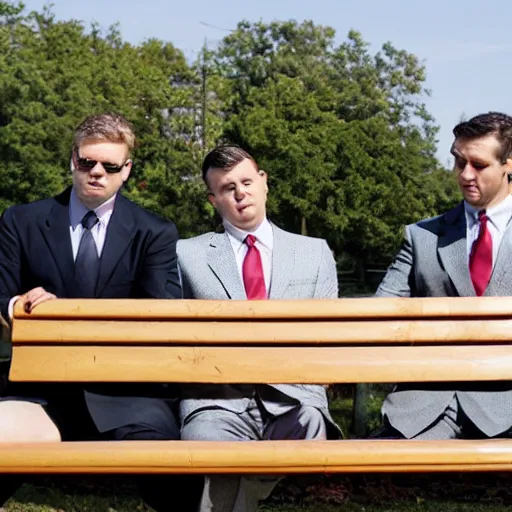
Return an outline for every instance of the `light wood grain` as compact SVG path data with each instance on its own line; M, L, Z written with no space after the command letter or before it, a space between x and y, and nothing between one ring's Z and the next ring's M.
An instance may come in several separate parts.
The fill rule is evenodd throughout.
M139 472L170 473L312 473L396 471L499 471L512 469L512 440L452 441L415 441L411 440L363 441L268 441L246 442L139 441L109 442L45 443L12 445L0 444L0 473L28 472L33 473L135 473Z
M318 344L417 343L509 342L512 337L512 320L498 319L483 321L467 320L463 321L443 320L402 320L345 322L335 321L283 322L279 321L253 322L225 321L193 322L78 320L35 320L27 321L19 319L13 326L12 341L16 344L62 343L85 344L206 344L305 344Z
M459 381L512 380L512 349L508 346L476 346L470 347L461 346L395 347L325 347L267 347L263 349L254 347L186 347L42 346L14 346L10 377L14 381L33 381L66 382L70 381L101 382L266 383L300 383L319 384L338 383Z
M25 313L20 302L15 304L14 318L38 319L63 318L134 319L156 320L161 319L293 319L352 319L379 318L435 318L458 317L471 319L495 317L512 318L512 297L437 297L435 298L366 298L323 300L298 300L248 301L124 299L58 299L41 304L30 314Z

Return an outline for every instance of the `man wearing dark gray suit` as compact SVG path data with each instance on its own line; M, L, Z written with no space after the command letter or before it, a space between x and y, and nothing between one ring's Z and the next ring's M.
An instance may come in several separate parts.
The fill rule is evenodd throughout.
M458 124L453 131L455 138L451 151L455 159L454 170L464 198L464 202L442 215L406 227L404 244L377 290L377 297L393 297L512 296L512 273L509 268L512 255L512 200L508 186L508 176L512 171L512 116L490 111ZM495 383L471 383L405 384L397 386L386 398L382 408L385 431L382 436L423 439L478 438L508 437L512 424L512 384L508 382Z
M235 145L216 148L207 155L202 167L203 178L208 188L210 201L222 217L225 231L221 233L209 233L187 240L181 240L178 245L178 262L181 273L184 297L200 299L305 299L338 298L338 286L335 262L327 244L324 240L300 236L281 230L266 219L267 176L248 153ZM202 440L324 439L341 434L329 414L325 388L317 385L200 385L184 390L180 409L182 424L182 439ZM209 476L206 481L200 512L243 512L256 510L258 501L268 495L277 482L277 478L225 476Z

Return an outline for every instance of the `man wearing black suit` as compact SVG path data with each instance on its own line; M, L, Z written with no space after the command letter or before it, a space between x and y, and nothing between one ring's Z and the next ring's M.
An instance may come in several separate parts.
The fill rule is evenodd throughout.
M20 301L28 313L47 300L60 298L182 298L176 259L176 245L178 234L175 225L135 205L119 193L132 168L130 154L134 147L135 137L130 123L120 115L108 113L89 117L76 128L71 159L72 187L56 197L6 209L0 223L0 319L6 326L10 323L14 303ZM39 441L72 440L98 437L102 439L179 439L179 424L176 418L171 390L165 386L124 384L86 386L36 385L8 383L0 402L0 441ZM186 505L174 497L175 510L189 510Z

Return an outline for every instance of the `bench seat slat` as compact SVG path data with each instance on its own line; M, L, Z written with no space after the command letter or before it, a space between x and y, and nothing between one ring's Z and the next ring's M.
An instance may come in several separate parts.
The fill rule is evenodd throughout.
M13 343L20 344L57 343L96 344L100 343L133 344L178 343L183 344L231 344L235 343L288 344L315 343L327 344L372 343L426 343L507 342L512 339L512 319L472 320L458 321L450 320L407 320L371 321L349 321L245 322L241 321L225 322L118 321L98 320L19 320L14 325L12 337Z
M304 383L315 384L383 382L426 382L445 381L512 380L512 352L509 346L429 346L407 347L337 347L181 347L95 346L28 346L14 346L10 377L14 381L29 381L65 382L72 381L95 382L156 382L247 383Z
M310 300L248 301L240 301L127 299L61 299L41 304L30 314L25 313L20 302L16 304L14 310L14 318L45 319L76 319L80 318L115 319L202 319L206 320L223 319L241 319L253 317L271 319L347 319L433 317L437 318L456 317L465 317L469 319L496 317L512 318L512 298L500 297L431 297L424 298L351 298L324 300Z
M345 441L283 441L225 442L159 441L87 442L65 443L0 444L0 473L135 473L139 472L186 473L307 473L402 471L491 471L512 469L512 440L455 441L416 441L412 440L374 441L349 440Z

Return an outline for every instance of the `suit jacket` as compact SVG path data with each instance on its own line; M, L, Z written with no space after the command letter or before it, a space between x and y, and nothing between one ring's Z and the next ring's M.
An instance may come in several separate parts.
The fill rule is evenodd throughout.
M272 257L271 283L269 293L269 299L317 299L338 297L338 285L335 261L325 240L296 235L282 230L272 224L274 241ZM225 299L243 300L247 298L230 241L226 233L208 233L197 237L178 241L178 261L181 274L184 297L189 298L218 300ZM186 386L182 393L183 399L180 405L180 414L183 421L196 410L203 408L219 407L236 412L244 412L250 399L246 386L216 385ZM322 385L283 385L258 386L258 391L268 412L278 415L289 409L291 404L301 404L313 406L320 409L331 425L335 425L329 413L326 392Z
M475 296L474 288L469 274L466 232L466 221L463 202L455 208L440 216L407 226L403 245L387 272L376 293L380 297L442 297ZM414 436L426 428L439 417L456 394L460 405L471 421L487 436L493 437L512 427L512 386L510 382L496 383L439 383L431 385L420 383L399 385L385 400L382 411L393 427L409 438ZM509 268L512 255L512 230L509 225L502 239L490 281L484 296L512 296L512 273Z
M69 203L71 187L59 196L24 205L13 206L5 211L0 222L0 312L6 324L8 320L8 303L11 298L40 286L60 298L81 298L81 293L74 276L74 264L70 234ZM181 288L178 275L176 252L177 230L173 224L137 206L119 193L108 226L101 258L100 271L95 294L95 298L181 298ZM86 386L85 399L93 420L100 431L110 430L133 422L137 410L143 410L143 400L152 400L144 395L161 394L161 386L120 384L114 385ZM40 385L34 389L34 396L40 396ZM58 394L65 392L60 385Z

